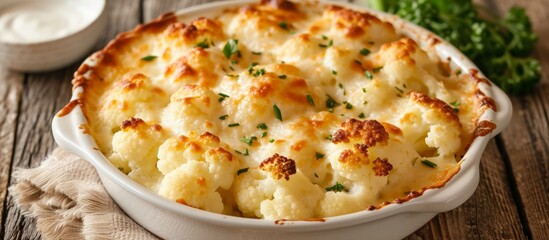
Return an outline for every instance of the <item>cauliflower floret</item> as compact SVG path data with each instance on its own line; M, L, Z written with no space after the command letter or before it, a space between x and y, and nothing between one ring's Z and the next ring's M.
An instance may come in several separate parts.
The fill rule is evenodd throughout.
M302 34L294 37L290 39L278 48L278 61L291 62L296 62L311 58L316 55L320 55L324 50L324 48L320 48L318 44L329 44L324 42L320 39L314 37L309 34Z
M206 132L198 137L193 132L189 137L183 136L168 139L159 147L157 168L166 176L160 184L160 194L169 198L197 208L219 212L223 210L223 200L218 192L219 188L224 189L230 189L239 166L239 160L229 152L230 147L221 142L218 137L210 133ZM197 200L201 197L201 193L205 200ZM197 192L193 196L193 191ZM195 169L190 171L188 168Z
M208 164L205 162L191 161L180 166L165 176L159 189L159 194L162 196L180 203L208 211L219 213L223 212L223 204L220 194L216 191L217 187L213 182L208 169Z
M433 155L432 151L436 148L437 155L442 156L453 155L461 146L461 124L456 114L450 106L444 102L436 98L431 98L419 92L412 92L409 96L408 106L405 107L406 111L401 116L398 124L402 129L404 133L404 137L409 142L414 143L415 149L423 156Z
M218 98L220 97L208 88L195 85L185 85L172 95L170 104L167 106L162 114L162 125L171 130L173 135L187 135L190 131L199 132L216 132L218 125L218 121L210 121L210 119L216 119L212 116L219 111L219 103Z
M296 220L310 218L315 216L315 209L318 202L323 197L323 190L317 185L315 185L300 171L296 169L294 161L285 157L276 154L261 163L259 167L251 169L246 173L241 174L237 179L235 183L235 196L237 205L242 212L244 216L260 217L273 220L280 219Z
M153 189L158 180L161 176L156 168L157 154L158 148L165 138L165 132L160 125L150 125L138 118L132 118L123 122L121 130L114 135L112 143L113 149L113 153L109 158L113 164L128 173L131 178L148 187Z
M324 198L320 201L318 205L317 210L319 216L328 217L341 215L355 212L363 210L367 207L361 196L351 194L343 191L339 192L334 192L330 191L325 194Z

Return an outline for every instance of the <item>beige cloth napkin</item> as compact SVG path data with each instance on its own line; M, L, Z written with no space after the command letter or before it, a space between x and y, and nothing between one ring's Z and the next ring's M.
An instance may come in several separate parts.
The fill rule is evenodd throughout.
M92 165L76 156L61 149L57 148L40 166L32 169L18 169L14 174L17 183L9 189L11 193L24 215L36 218L37 227L44 239L141 239L145 240L157 238L133 221L116 205L104 189L96 172Z

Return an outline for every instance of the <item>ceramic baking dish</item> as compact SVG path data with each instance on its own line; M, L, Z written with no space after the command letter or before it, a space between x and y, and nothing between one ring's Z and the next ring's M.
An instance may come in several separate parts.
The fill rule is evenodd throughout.
M142 226L158 236L167 239L309 239L314 240L331 239L400 239L415 231L439 213L451 210L462 204L474 193L479 181L479 163L484 150L489 140L500 132L510 122L512 109L509 98L496 85L481 81L478 88L488 97L494 100L497 111L488 108L479 119L496 123L497 128L486 135L475 139L463 158L460 171L441 188L426 190L423 195L406 202L398 204L394 203L373 211L363 211L345 215L323 219L319 221L275 221L228 216L209 212L178 204L162 197L133 181L111 164L107 158L98 150L92 137L86 134L81 126L86 123L86 118L76 101L83 90L80 86L73 90L72 101L53 121L52 129L55 139L60 146L90 162L96 169L107 191L119 206L131 217ZM477 67L454 47L425 30L394 16L358 7L350 4L335 2L320 2L320 4L334 4L361 11L366 11L392 24L402 33L413 39L422 46L431 45L441 59L448 59L453 69L468 73L477 73ZM184 22L202 15L207 17L220 12L225 8L241 6L255 1L246 0L211 3L182 10L177 13ZM482 74L478 73L477 77L482 80ZM86 63L92 64L89 58Z

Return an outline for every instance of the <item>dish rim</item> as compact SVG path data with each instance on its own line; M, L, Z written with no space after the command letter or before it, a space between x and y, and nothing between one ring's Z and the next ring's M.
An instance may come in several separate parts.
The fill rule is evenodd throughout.
M78 105L70 112L63 116L57 116L53 119L52 128L56 142L64 148L82 157L92 164L100 174L107 176L111 181L132 194L162 209L176 213L181 216L221 226L252 229L296 231L318 230L320 228L324 230L366 223L401 213L408 212L423 212L438 213L450 210L460 205L467 200L474 191L478 183L478 175L480 159L489 140L500 132L510 123L512 108L509 97L494 84L488 84L482 81L478 87L486 96L494 99L498 110L486 109L479 119L494 122L497 126L489 135L476 137L460 162L461 169L448 181L442 187L425 190L422 196L416 197L404 203L393 203L372 211L365 210L348 214L326 218L324 222L316 221L288 221L283 224L275 224L273 220L258 219L232 216L214 213L179 204L162 197L134 181L114 167L106 157L97 149L93 138L80 129L80 125L87 122L81 109ZM400 32L413 39L421 45L426 41L425 36L435 37L440 41L435 47L436 54L441 60L450 57L454 65L465 72L478 69L471 61L452 45L423 28L392 15L344 2L324 1L314 1L324 5L336 5L372 14L385 21L403 28ZM214 11L230 7L234 7L257 2L257 0L233 0L235 1L212 2L177 11L176 16L197 14L202 11ZM79 95L83 90L83 86L73 89L71 102L79 100ZM485 78L483 74L479 70L479 76ZM83 64L90 60L90 55ZM471 190L471 183L476 184Z

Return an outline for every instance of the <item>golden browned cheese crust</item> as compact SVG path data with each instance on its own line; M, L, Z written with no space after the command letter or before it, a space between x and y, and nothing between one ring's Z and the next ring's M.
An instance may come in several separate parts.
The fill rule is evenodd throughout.
M496 128L495 124L478 119L487 108L497 111L495 102L479 89L479 85L490 83L475 70L462 74L454 74L448 63L437 58L433 48L441 41L433 36L423 45L402 34L390 23L380 20L376 14L308 1L262 0L257 3L225 10L215 16L188 19L168 13L148 23L121 34L102 50L92 55L74 74L73 88L84 88L79 99L72 101L57 116L64 116L77 106L81 107L88 122L83 128L94 138L100 151L117 167L132 179L164 197L178 203L213 212L254 218L294 220L319 219L365 210L375 210L392 203L402 203L419 196L427 189L441 187L460 170L460 158L474 138L487 135Z

